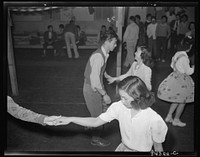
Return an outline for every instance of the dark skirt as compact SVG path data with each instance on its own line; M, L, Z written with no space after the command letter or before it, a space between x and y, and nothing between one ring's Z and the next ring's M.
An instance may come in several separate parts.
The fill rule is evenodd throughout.
M158 88L157 97L162 100L169 101L167 102L182 103L187 103L194 102L194 82L190 76L182 73L176 72L174 71L166 78L162 81Z

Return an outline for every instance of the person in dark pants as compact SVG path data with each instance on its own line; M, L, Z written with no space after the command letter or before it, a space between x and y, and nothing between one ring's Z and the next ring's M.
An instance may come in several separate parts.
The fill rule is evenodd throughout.
M152 15L151 14L147 14L146 16L146 20L144 24L145 34L145 45L148 45L148 39L147 32L147 28L148 26L151 22Z
M86 45L87 38L85 32L81 30L81 28L78 24L77 26L77 30L78 30L76 38L76 42L77 46Z
M63 32L64 32L64 25L62 24L59 25L59 30L58 39L55 43L55 47L57 54L58 55L63 56L67 55L64 53L64 51L63 47L66 46L65 40Z
M181 17L180 23L179 26L178 38L178 42L181 42L184 38L186 34L189 30L188 25L189 27L188 16L185 14L184 13Z
M176 17L177 18L170 23L171 31L171 53L174 55L177 50L178 40L179 42L178 36L180 21L180 15L178 14L177 13Z
M156 29L157 45L157 50L158 56L156 57L159 62L161 60L163 62L167 61L166 60L167 55L166 57L167 42L170 35L171 34L170 27L167 22L167 18L164 14L164 16L162 16L161 21L162 22L158 24Z
M156 17L154 16L152 16L152 23L148 25L147 29L148 43L148 47L151 53L151 57L154 59L155 59L157 55L157 51L156 36L156 32L157 24Z
M44 48L43 52L43 56L46 56L46 50L49 45L51 45L54 49L54 56L56 56L55 42L57 39L57 35L55 31L53 31L53 26L51 25L48 26L48 32L47 30L44 34L44 39L43 50Z
M88 61L86 65L84 75L85 79L84 80L83 93L86 103L88 109L90 113L91 117L98 117L103 111L105 107L106 109L106 105L111 103L111 100L106 91L104 87L103 80L103 75L106 75L105 69L106 67L107 60L109 56L109 52L112 52L117 45L117 41L118 37L114 31L107 31L107 32L102 39L104 40L103 44L94 52L93 52ZM103 128L101 125L101 127L93 129L92 128L93 134L93 135L91 143L92 145L103 146L107 146L111 143L101 138L100 137L100 136L102 132Z
M136 23L138 25L139 29L139 36L137 46L140 46L145 45L145 29L144 24L141 20L141 19L140 15L135 15Z

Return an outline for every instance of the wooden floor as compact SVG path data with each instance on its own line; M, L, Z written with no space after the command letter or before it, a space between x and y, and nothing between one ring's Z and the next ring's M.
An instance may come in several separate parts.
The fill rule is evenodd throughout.
M8 94L11 95L18 104L33 111L47 115L80 116L85 117L89 115L83 96L82 88L83 86L83 75L85 66L88 59L93 50L80 50L80 59L69 59L66 57L54 57L53 52L49 51L48 56L44 58L41 57L42 53L42 50L23 49L15 49L15 56L17 79L19 90L19 96L12 96L9 80L8 81ZM111 142L111 146L101 148L103 147L92 146L90 143L91 134L89 131L85 131L83 127L74 124L70 124L67 126L43 126L18 120L7 114L7 134L6 138L7 142L7 151L64 151L68 152L73 151L77 152L98 151L114 151L120 142L120 134L118 124L115 120L110 123L105 125L103 137ZM168 123L168 131L166 139L163 145L165 151L190 152L194 152L194 103L187 104L181 119L188 124L185 128L175 127ZM169 67L169 62L164 63L157 63L153 69L153 79L152 77L153 90L155 93L159 83L172 71ZM157 101L152 108L158 112L164 119L169 109L169 103L157 99ZM107 71L111 76L115 76L116 66L116 54L112 53L108 61ZM113 101L119 100L115 92L115 84L109 85L105 82L108 93ZM125 72L126 68L122 71Z

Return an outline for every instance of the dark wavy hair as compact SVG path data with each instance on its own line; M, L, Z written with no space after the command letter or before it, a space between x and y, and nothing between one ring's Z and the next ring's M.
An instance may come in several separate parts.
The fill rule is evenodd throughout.
M116 38L118 41L118 36L114 30L108 30L103 34L102 39L100 44L101 46L104 42L105 44L105 41L110 41L114 38Z
M127 77L121 81L120 81L118 85L119 89L119 90L123 90L128 93L128 95L132 97L134 99L131 103L132 107L135 109L145 109L151 106L155 103L155 98L154 93L149 91L146 86L145 84L139 77L135 76L130 76L128 77Z
M141 59L142 59L144 64L149 67L152 68L153 68L154 64L153 60L149 51L146 46L140 46L136 48L140 48L142 52L141 53Z
M185 51L189 49L192 44L193 46L194 42L194 38L191 36L187 36L183 38L181 42L179 42L178 47L178 51Z

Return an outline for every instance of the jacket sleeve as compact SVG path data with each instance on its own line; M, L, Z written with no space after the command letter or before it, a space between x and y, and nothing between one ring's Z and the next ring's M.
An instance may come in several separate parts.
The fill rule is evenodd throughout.
M7 96L7 112L14 117L21 120L29 122L37 123L43 125L45 125L44 120L44 118L47 116L40 114L36 113L32 111L22 107L15 103L11 97Z

